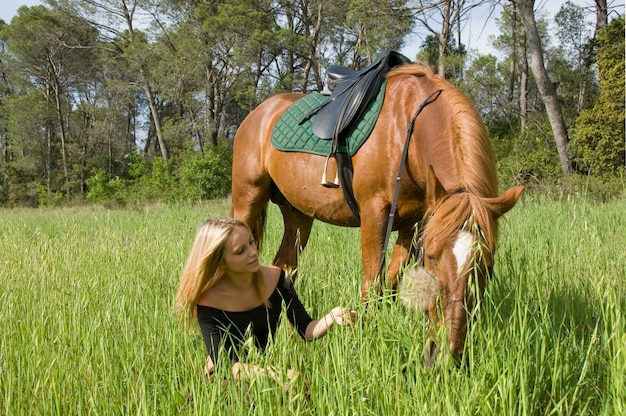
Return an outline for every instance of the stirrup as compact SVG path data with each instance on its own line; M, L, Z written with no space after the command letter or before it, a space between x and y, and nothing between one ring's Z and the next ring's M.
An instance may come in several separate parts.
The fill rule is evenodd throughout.
M324 166L323 173L321 181L321 185L328 188L338 188L339 186L338 170L337 170L334 182L328 182L326 173L327 169L328 162L330 157L330 153L326 159Z

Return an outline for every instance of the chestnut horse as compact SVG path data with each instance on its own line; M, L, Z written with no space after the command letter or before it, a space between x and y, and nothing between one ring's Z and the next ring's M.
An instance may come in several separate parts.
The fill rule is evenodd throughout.
M388 220L392 218L393 230L398 232L389 263L386 280L392 288L396 288L402 267L422 248L423 260L410 275L412 280L427 278L425 283L408 284L409 298L428 297L417 301L427 310L432 332L441 327L443 318L447 333L449 352L456 360L462 356L469 318L478 296L483 292L486 277L494 262L497 234L497 219L513 207L524 187L513 187L499 196L494 158L483 122L469 101L460 91L423 64L406 64L392 68L387 75L385 99L375 125L366 141L353 157L353 191L360 215L360 222L348 206L341 189L321 186L320 180L326 157L307 153L278 151L271 143L272 131L280 116L304 94L283 93L266 100L250 113L239 127L234 140L232 175L232 216L246 222L260 240L266 204L271 200L280 207L285 231L273 263L287 269L296 270L299 251L306 246L314 219L343 227L361 227L362 297L366 299L371 286L379 274ZM401 159L408 135L410 138L405 167L402 173L395 212L390 216ZM410 137L408 126L419 105L440 89L439 97L426 106L416 119ZM437 353L437 344L431 342L425 356L426 364L431 365ZM326 169L331 178L335 176L336 164L332 158Z

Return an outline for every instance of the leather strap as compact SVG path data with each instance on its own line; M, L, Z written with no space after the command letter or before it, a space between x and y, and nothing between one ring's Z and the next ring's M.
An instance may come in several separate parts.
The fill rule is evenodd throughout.
M407 130L407 134L400 163L398 174L396 178L396 186L388 220L386 233L383 246L379 268L377 275L381 275L386 259L386 255L390 236L393 226L393 222L395 215L401 182L401 180L407 158L410 139L413 131L415 121L417 117L427 105L433 103L439 96L443 90L437 90L425 99L420 105L416 111L409 124Z

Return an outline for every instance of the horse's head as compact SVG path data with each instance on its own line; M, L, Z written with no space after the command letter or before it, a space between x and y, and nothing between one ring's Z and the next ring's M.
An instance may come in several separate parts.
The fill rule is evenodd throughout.
M421 238L424 262L406 272L401 289L401 295L405 303L409 306L427 311L433 337L437 339L437 330L446 331L450 355L458 362L463 352L468 325L475 306L484 289L486 281L492 270L497 239L497 219L512 208L520 197L523 187L513 187L498 197L490 198L479 197L465 189L446 191L431 170L427 185L427 210L425 219L422 223ZM430 339L424 357L426 367L434 365L438 347Z

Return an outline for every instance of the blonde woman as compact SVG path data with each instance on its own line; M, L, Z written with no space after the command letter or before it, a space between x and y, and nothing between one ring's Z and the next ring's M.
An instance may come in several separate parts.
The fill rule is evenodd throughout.
M218 361L218 354L221 348L228 352L233 363L232 374L236 379L256 373L266 373L275 378L274 369L262 369L257 366L238 362L238 352L250 330L258 347L264 349L267 345L269 337L274 334L284 304L287 317L303 339L310 340L321 338L335 324L342 326L354 324L357 312L341 307L336 307L323 317L313 320L304 308L297 295L290 280L280 268L273 266L263 266L259 263L257 247L249 227L243 222L229 218L217 217L204 223L198 231L182 274L176 300L177 314L181 320L191 322L198 321L208 352L204 373L212 374Z

